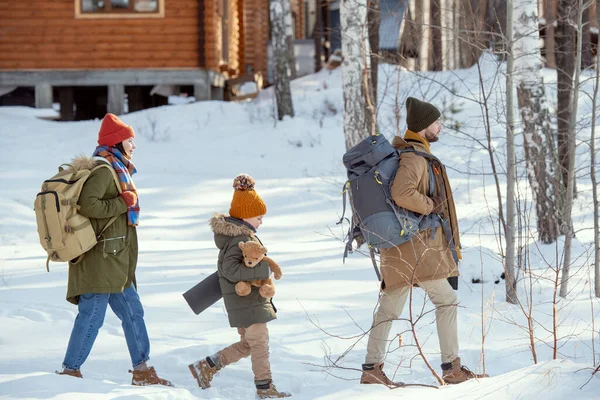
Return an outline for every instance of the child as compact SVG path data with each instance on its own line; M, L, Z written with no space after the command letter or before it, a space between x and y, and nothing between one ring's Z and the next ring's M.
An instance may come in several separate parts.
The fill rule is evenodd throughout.
M214 233L215 242L220 251L218 258L218 273L220 285L231 328L236 327L240 336L240 341L225 348L213 355L189 365L190 371L203 389L208 388L214 375L225 366L236 362L242 358L250 356L257 393L260 398L280 398L292 396L288 393L279 392L273 384L270 370L267 322L276 319L275 310L270 300L260 296L258 287L253 287L249 296L238 296L235 291L236 282L267 279L270 275L270 270L266 261L262 261L252 269L245 266L241 249L238 245L240 242L259 241L255 234L267 210L266 205L254 189L254 181L250 176L243 174L236 177L233 184L234 192L229 215L219 214L211 219L210 225Z

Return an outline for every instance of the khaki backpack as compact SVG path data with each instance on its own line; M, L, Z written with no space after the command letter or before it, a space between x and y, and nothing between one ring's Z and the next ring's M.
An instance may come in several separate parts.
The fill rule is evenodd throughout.
M62 164L58 169L58 173L42 183L41 192L37 194L34 204L34 209L36 216L37 229L41 244L48 255L46 267L49 273L49 261L78 263L83 259L83 255L97 244L98 239L107 228L116 220L116 216L111 218L97 236L88 217L79 214L80 207L77 203L84 184L93 171L102 168L110 168L119 192L121 194L121 187L115 170L107 163L103 163L90 169L75 170L70 164Z

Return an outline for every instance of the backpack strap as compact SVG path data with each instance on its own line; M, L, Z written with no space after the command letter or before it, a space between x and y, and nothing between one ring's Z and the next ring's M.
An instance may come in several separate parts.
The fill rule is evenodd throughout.
M92 168L90 171L93 172L101 168L107 168L111 171L113 178L114 181L117 187L118 192L122 194L122 190L118 176L116 172L113 167L109 164L107 160L104 160L104 162L102 162L98 165Z
M337 225L341 224L343 222L346 210L347 194L347 193L350 183L349 181L346 181L342 189L342 193L343 199L342 198L343 204L343 210L342 215L340 219L336 224Z
M370 257L372 261L373 266L379 282L380 281L382 280L381 277L380 272L377 266L377 263L375 257L375 251L373 247L370 247Z

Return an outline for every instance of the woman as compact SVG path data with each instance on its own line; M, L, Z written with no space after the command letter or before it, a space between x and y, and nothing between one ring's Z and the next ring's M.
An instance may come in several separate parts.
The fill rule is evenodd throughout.
M150 344L144 320L144 311L138 295L135 275L138 253L138 248L136 228L140 209L137 192L131 177L136 171L131 159L136 147L133 141L135 134L132 128L121 121L114 114L107 114L102 121L98 138L98 145L92 158L80 157L73 161L74 170L91 169L100 163L109 163L116 172L121 190L118 189L112 171L108 168L99 168L92 173L84 184L78 201L79 213L89 218L97 235L100 234L97 245L85 254L82 260L69 264L67 300L78 306L78 314L75 321L60 374L82 378L80 368L88 357L109 306L121 321L133 366L132 384L141 386L156 384L172 386L170 382L158 377L153 367L148 367Z

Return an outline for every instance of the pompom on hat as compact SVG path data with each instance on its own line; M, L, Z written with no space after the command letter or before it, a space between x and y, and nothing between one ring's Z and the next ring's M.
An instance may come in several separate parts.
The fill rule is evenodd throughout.
M126 140L135 137L135 133L132 127L122 122L115 114L107 113L102 121L98 136L98 144L101 146L113 146Z
M240 219L245 219L257 217L266 214L267 208L262 199L254 189L255 182L248 174L240 174L234 179L233 183L234 193L229 212L229 216Z

